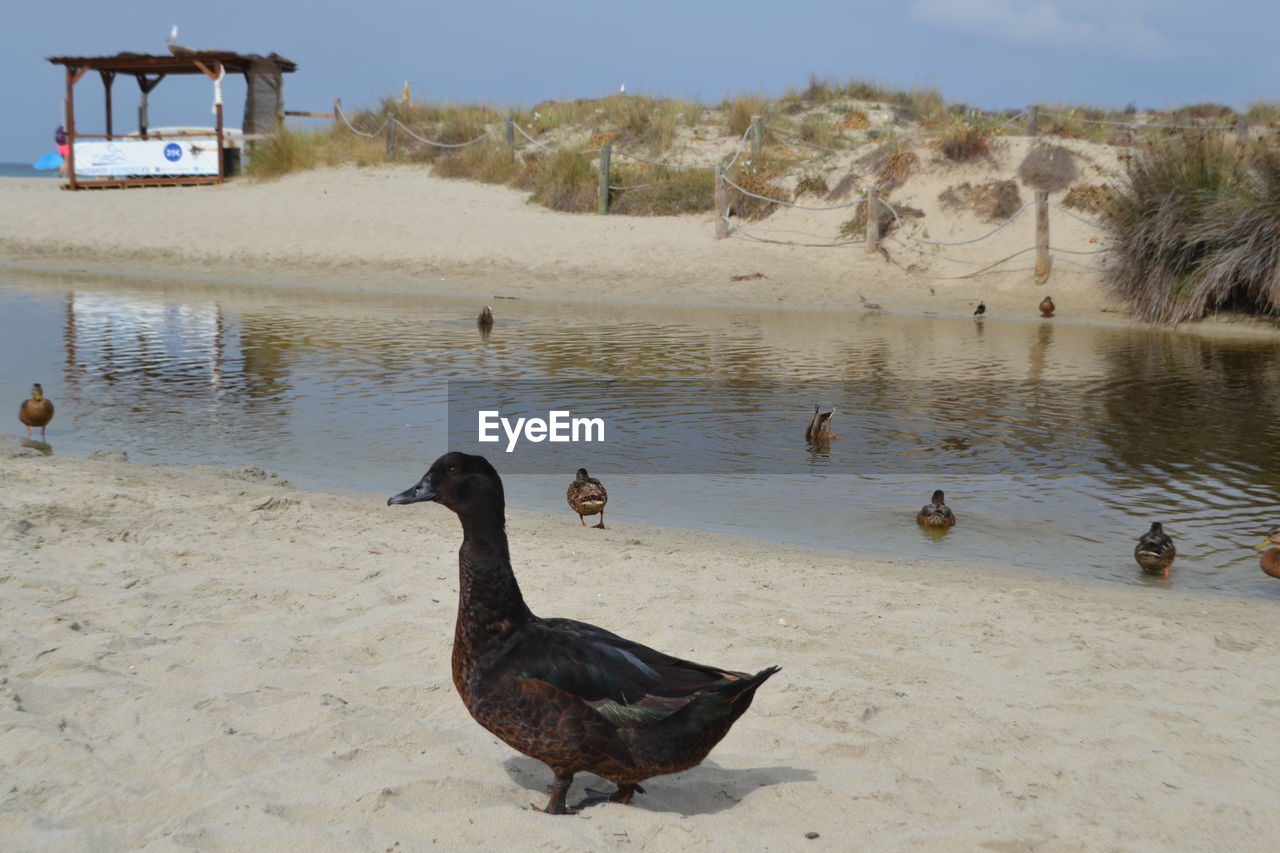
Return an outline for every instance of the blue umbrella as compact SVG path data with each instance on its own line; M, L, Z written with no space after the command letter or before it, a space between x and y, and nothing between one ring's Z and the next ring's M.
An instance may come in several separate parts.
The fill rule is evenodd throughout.
M63 161L62 157L58 152L54 151L45 154L38 159L33 164L33 168L39 170L53 169L59 167Z

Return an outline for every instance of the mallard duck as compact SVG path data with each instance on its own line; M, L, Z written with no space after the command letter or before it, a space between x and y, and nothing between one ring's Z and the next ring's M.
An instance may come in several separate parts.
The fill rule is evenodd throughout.
M974 316L979 316L984 315L986 311L986 307L984 302L980 301L974 312Z
M831 429L833 416L836 408L824 413L819 413L819 406L815 405L812 417L806 428L805 435L806 441L815 444L830 440L833 436Z
M1052 317L1056 309L1054 302L1050 296L1046 296L1038 305L1042 317Z
M935 490L931 499L931 503L922 507L916 516L916 522L920 525L930 527L946 527L955 526L956 518L953 512L945 503L945 498L943 490Z
M1260 567L1264 573L1280 580L1280 548L1266 548L1272 544L1280 546L1280 525L1271 529L1263 540L1255 548L1264 549L1260 559Z
M483 327L492 327L494 320L491 306L486 305L482 309L477 319L478 326Z
M547 764L555 776L545 813L562 814L602 801L626 803L642 790L639 783L653 776L677 772L698 765L748 708L758 687L779 670L771 666L752 675L677 659L592 625L570 619L537 617L527 608L511 566L505 527L503 486L499 475L485 458L453 452L440 457L416 485L388 499L390 505L435 501L456 512L461 524L459 603L452 654L453 681L467 709L482 726L519 751ZM614 782L618 789L608 795L595 792L572 810L566 806L566 795L577 772L590 772Z
M44 397L42 387L39 383L33 384L30 398L22 402L18 415L20 422L26 426L27 436L31 439L33 427L39 427L41 440L45 440L45 428L54 415L54 407L51 401Z
M1176 549L1172 539L1163 530L1161 522L1153 522L1148 531L1141 536L1134 548L1134 557L1145 573L1162 574L1169 568L1176 555Z
M594 527L605 530L604 517L604 508L608 500L607 491L599 480L590 476L585 468L578 468L574 482L570 483L566 495L568 503L573 510L579 514L581 523L585 526L585 516L599 514L600 522Z

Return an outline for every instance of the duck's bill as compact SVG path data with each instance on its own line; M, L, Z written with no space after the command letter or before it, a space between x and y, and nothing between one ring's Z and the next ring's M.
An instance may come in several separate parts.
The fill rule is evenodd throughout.
M440 496L424 482L420 482L409 489L388 498L387 505L399 505L427 501L434 501Z
M1265 548L1273 542L1269 536L1263 538L1259 543L1253 546L1256 549L1261 549Z

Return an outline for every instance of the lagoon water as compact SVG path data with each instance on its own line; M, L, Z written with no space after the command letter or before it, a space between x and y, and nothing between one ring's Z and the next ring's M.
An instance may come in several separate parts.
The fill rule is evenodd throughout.
M261 466L306 487L390 494L410 486L450 443L447 405L451 380L581 390L598 381L649 388L639 420L633 394L600 395L591 414L631 424L636 440L620 457L566 454L564 472L549 474L492 450L512 505L558 513L557 523L579 525L563 498L577 459L610 487L609 520L680 526L904 558L926 573L938 560L979 560L1101 581L1279 597L1280 584L1259 573L1254 545L1280 514L1280 340L1220 339L1172 332L1070 325L1067 305L1056 320L1033 323L805 312L595 305L500 299L500 285L466 300L383 293L358 294L74 275L54 278L0 270L0 355L5 366L3 388L15 409L33 382L41 382L58 409L48 435L52 452L78 455L120 447L136 462ZM1179 556L1168 578L1143 578L1132 559L1132 545L1153 519L1162 521L1178 543ZM943 536L920 531L911 519L935 488L942 488L961 521ZM802 434L814 404L837 407L836 438L829 447L809 448ZM498 322L486 338L473 320L485 302L493 303Z

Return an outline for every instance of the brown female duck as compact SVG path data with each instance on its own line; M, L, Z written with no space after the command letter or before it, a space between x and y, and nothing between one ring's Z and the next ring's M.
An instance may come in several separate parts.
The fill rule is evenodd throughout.
M943 490L935 490L931 499L931 503L922 507L915 517L918 525L929 527L946 527L955 526L956 518L953 512L945 503L945 498Z
M22 402L18 415L20 422L26 426L28 439L32 437L32 427L39 427L41 440L45 440L45 428L54 415L54 407L51 401L43 396L42 386L38 383L33 384L30 398Z
M566 797L575 773L588 771L618 784L612 795L597 794L579 805L605 801L628 803L645 779L698 765L749 706L758 687L778 670L772 666L752 675L674 658L595 626L569 619L536 617L525 604L510 563L505 525L503 487L496 470L482 457L451 452L439 458L415 486L387 500L390 505L434 500L457 513L465 536L459 553L459 604L452 655L453 679L465 705L477 722L517 750L549 765L555 778L545 813L567 814Z
M1165 574L1176 556L1176 549L1172 539L1163 530L1161 522L1153 522L1148 531L1141 536L1134 548L1134 557L1144 572L1151 574Z
M1054 315L1056 308L1055 304L1050 296L1046 296L1039 304L1038 308L1042 317L1048 318Z
M819 413L819 406L815 405L812 417L806 429L805 435L806 441L812 444L818 444L829 441L834 435L831 430L832 426L832 419L836 409L823 413Z
M479 314L477 320L477 325L483 328L488 327L492 327L494 323L494 319L491 306L485 305Z
M608 499L607 491L598 479L589 476L586 468L578 468L574 482L570 483L566 495L567 501L571 508L579 514L581 523L585 526L585 516L599 514L601 522L593 527L605 530L604 517L604 509Z
M1280 525L1271 529L1263 540L1255 548L1264 549L1260 559L1260 567L1264 573L1280 580L1280 547L1267 549L1267 546L1272 544L1280 546Z

